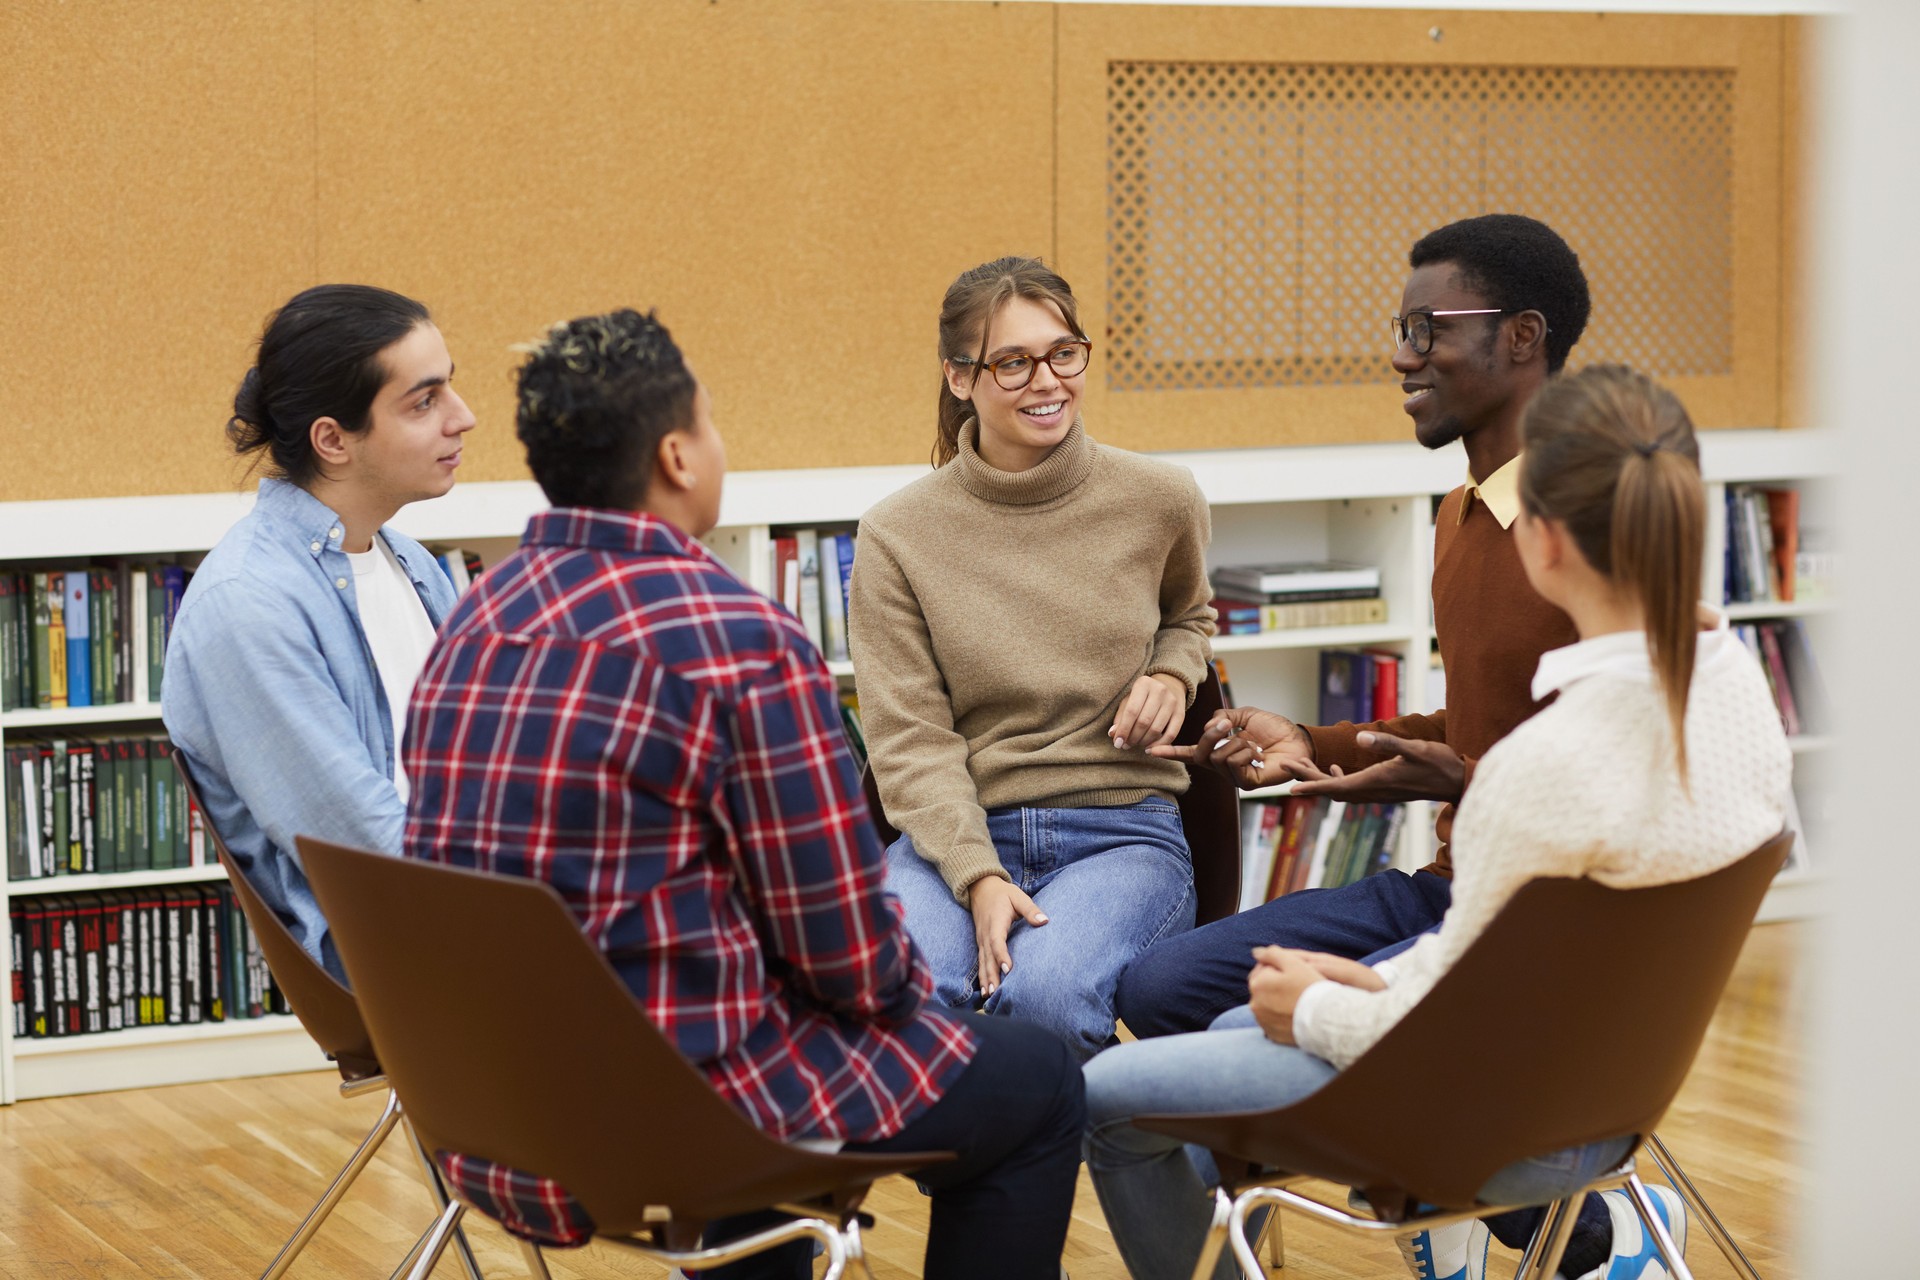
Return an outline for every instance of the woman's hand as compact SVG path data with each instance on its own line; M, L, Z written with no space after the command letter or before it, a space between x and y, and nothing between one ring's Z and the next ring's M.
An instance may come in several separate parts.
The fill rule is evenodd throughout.
M1249 706L1223 709L1208 723L1199 741L1191 746L1154 746L1148 751L1155 756L1211 766L1246 790L1320 775L1313 765L1311 740L1303 729L1284 716Z
M1108 733L1117 749L1151 748L1169 743L1177 734L1184 717L1187 689L1179 679L1164 672L1138 678L1131 687Z
M1027 894L1008 880L995 876L984 876L969 887L969 903L974 922L978 952L979 984L983 996L996 992L1000 979L1012 968L1007 942L1008 934L1016 915L1034 928L1045 925L1049 920Z
M1322 978L1366 991L1379 991L1386 989L1386 983L1373 968L1356 960L1327 953L1295 950L1289 949L1289 954L1312 967Z
M1276 946L1267 946L1254 949L1255 965L1248 978L1251 1012L1268 1039L1281 1044L1294 1045L1293 1014L1304 991L1314 983L1326 980L1313 965L1299 958L1300 953Z

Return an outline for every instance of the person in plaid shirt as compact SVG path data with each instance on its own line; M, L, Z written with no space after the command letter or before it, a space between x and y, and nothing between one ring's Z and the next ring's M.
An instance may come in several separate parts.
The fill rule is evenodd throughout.
M653 315L624 310L556 325L520 368L517 432L552 509L533 517L517 552L480 578L449 618L415 690L403 755L412 786L405 855L551 882L658 1026L726 1099L771 1135L868 1151L954 1150L960 1158L920 1174L933 1199L925 1275L1055 1278L1070 1211L1085 1109L1079 1068L1063 1043L1038 1026L957 1015L929 1001L931 978L884 883L884 861L840 726L836 686L796 619L741 581L696 540L717 523L726 456L708 396ZM706 1273L711 1277L810 1276L804 1243ZM709 1241L736 1237L767 1222L761 1214L714 1225Z

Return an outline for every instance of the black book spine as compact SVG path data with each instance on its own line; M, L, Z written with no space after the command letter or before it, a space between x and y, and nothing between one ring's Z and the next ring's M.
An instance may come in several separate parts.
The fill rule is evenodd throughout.
M185 1004L185 1021L194 1025L204 1021L205 997L205 943L198 889L179 890L179 906L182 922L182 958L185 971L182 988Z
M16 899L9 906L9 945L10 993L14 1038L25 1039L28 1035L29 1022L26 910L26 903Z
M217 1022L226 1020L224 923L221 899L216 886L202 886L200 909L202 925L203 971L206 995L205 1014L207 1020Z
M106 1007L107 994L103 971L104 959L103 918L104 906L97 896L90 896L77 913L80 949L79 989L81 994L80 1004L82 1013L80 1028L85 1033L98 1033L107 1030Z
M47 904L44 898L37 897L30 900L26 909L28 940L28 980L29 1038L45 1038L51 1034L51 987L49 938Z
M78 961L76 953L77 933L73 900L65 897L58 899L51 910L50 920L57 950L54 966L55 981L54 1002L56 1034L62 1036L71 1035L78 1025L77 996Z
M177 891L167 890L162 894L164 951L162 966L165 977L165 995L166 1021L168 1025L181 1025L187 1020L183 988L186 977L183 954L184 940L184 924Z

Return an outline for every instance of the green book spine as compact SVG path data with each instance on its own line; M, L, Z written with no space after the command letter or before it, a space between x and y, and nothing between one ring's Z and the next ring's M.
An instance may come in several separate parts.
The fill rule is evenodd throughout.
M140 869L133 834L133 796L131 748L127 739L121 738L110 743L114 760L114 802L117 814L116 839L119 868L125 872Z
M166 594L160 571L147 570L147 627L148 696L155 704L160 701L166 638Z
M75 742L70 749L70 757L77 836L74 842L76 871L89 874L99 872L96 821L97 804L95 760L96 746L93 742Z
M133 870L153 869L156 865L150 835L151 790L148 776L148 753L146 739L129 739L128 778L130 793L131 833L131 847L133 855Z
M89 571L87 608L89 617L89 632L90 642L88 650L90 685L95 706L111 702L109 672L103 668L105 629L101 612L104 601L100 593L100 578L97 572Z
M72 871L72 847L73 825L70 812L71 789L68 772L68 743L63 739L55 739L52 744L53 810L53 856L57 872L67 873Z
M127 869L122 865L119 833L121 822L121 809L119 791L116 783L117 767L113 741L103 739L97 743L94 755L96 801L95 806L96 841L101 872L117 872Z
M155 739L147 739L150 805L149 833L153 866L158 870L182 865L175 861L176 838L174 834L172 796L173 773L160 749L161 743Z
M170 821L173 838L172 865L179 867L196 865L193 857L188 797L172 758L174 748L169 739L161 738L156 741L157 760L153 768L167 778L171 816Z
M17 630L18 608L17 583L13 574L0 575L0 710L9 710L19 706L19 654L17 644Z
M20 747L6 748L0 759L4 761L4 782L7 824L6 829L8 880L15 881L27 879L33 874L30 866L25 827L25 799L20 764L22 753Z
M51 616L53 600L49 597L47 580L44 574L30 574L32 597L34 706L45 709L52 706L52 670ZM64 653L64 640L61 647Z

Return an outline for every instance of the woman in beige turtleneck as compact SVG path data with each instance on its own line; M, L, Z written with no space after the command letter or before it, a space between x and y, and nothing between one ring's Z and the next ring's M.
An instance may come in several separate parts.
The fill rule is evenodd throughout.
M1112 991L1125 964L1150 944L1193 924L1192 870L1174 799L1187 784L1183 767L1145 752L1175 735L1207 665L1213 624L1204 558L1210 531L1206 503L1186 470L1093 442L1078 416L1091 351L1066 282L1035 259L1004 258L964 273L948 291L939 324L943 373L934 472L878 504L863 518L851 589L850 634L872 763L889 820L904 834L889 852L889 887L902 898L909 931L928 958L942 1002L1042 1021L1087 1058L1112 1037Z

